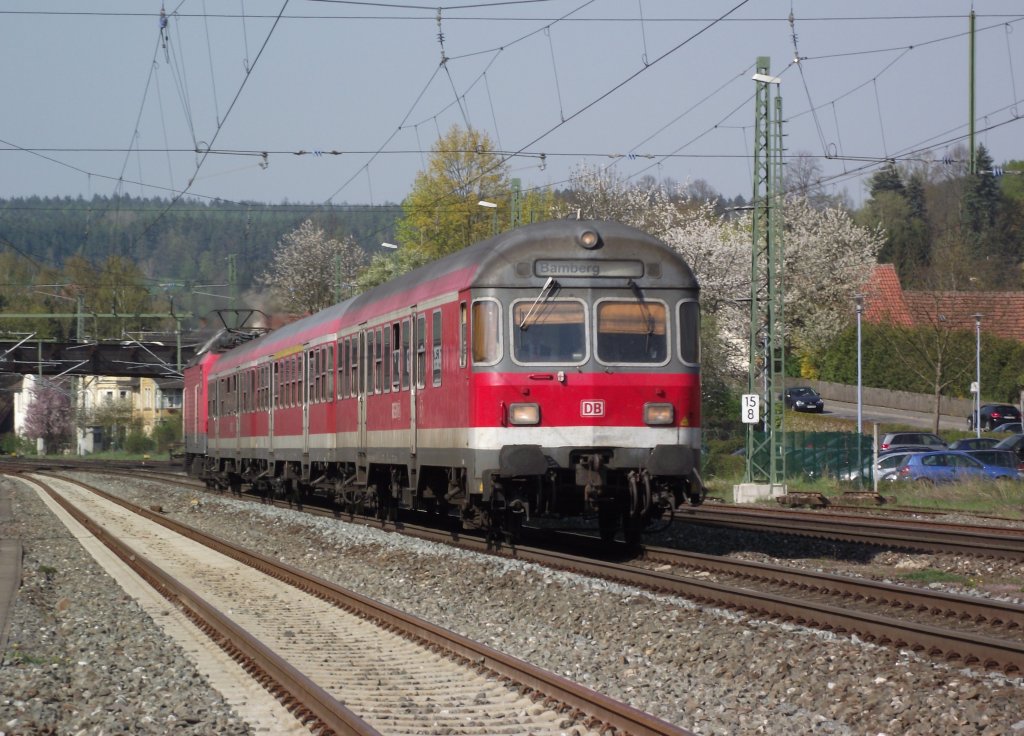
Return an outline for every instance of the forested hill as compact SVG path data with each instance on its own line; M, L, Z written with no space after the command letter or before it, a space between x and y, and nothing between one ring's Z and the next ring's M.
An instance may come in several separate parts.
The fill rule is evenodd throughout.
M116 197L94 196L91 200L82 198L46 198L34 197L0 200L0 255L13 253L31 259L36 267L60 273L70 257L78 255L97 265L115 255L132 262L155 283L174 282L198 286L227 284L229 256L235 256L238 289L242 293L252 285L253 277L263 272L280 237L311 218L332 237L353 236L366 251L373 253L382 241L393 239L395 221L402 212L399 205L313 205L209 202L183 199L172 206L170 200L158 198L137 198L125 195Z

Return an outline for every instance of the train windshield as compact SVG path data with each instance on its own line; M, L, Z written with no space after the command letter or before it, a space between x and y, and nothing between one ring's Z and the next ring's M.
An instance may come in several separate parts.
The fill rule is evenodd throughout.
M515 360L521 363L582 363L586 357L586 315L583 302L573 300L550 300L542 303L537 301L525 301L514 303L512 316L513 352Z
M597 356L602 363L645 363L660 364L665 362L668 354L666 320L667 311L664 304L657 302L606 300L599 303L596 310Z

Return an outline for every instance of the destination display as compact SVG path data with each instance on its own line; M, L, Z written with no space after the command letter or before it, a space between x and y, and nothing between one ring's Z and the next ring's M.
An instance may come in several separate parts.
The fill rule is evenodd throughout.
M554 259L534 261L534 274L539 277L547 277L570 278L574 277L589 278L599 277L614 278L641 278L644 274L644 265L641 261L623 260Z

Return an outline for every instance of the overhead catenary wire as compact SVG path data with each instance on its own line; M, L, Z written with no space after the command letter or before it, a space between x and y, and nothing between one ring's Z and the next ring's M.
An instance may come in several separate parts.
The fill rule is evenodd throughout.
M833 120L836 121L837 131L839 124L845 121L846 116L842 114L844 113L843 109L838 107L834 102L824 104L831 104L833 108ZM874 157L876 159L888 158L893 153L887 149L889 149L888 141L884 147L886 150L883 151L881 155ZM829 148L825 150L826 158L837 157L835 153L839 153L838 157L842 157L842 151L833 152L833 149ZM568 155L573 152L564 152L557 151L553 151L549 148L548 150L552 156L563 155ZM137 138L133 144L136 153L144 149L137 143L143 139ZM422 159L424 148L420 145L413 149L416 153ZM873 82L873 87L874 85L876 89L880 86L877 82L881 80L877 80ZM1011 79L1011 83L1010 85L1011 89L1015 87L1015 81ZM820 105L812 106L811 109L812 110L820 109ZM660 151L664 151L667 146L659 146ZM870 156L871 151L870 150L866 151L861 151L861 153L869 154ZM184 14L178 13L178 17L188 17ZM381 155L386 155L390 153L389 151L383 151ZM458 96L458 98L465 98L465 91L463 94ZM863 157L855 157L850 160L858 160ZM211 151L211 155L216 154L220 154L216 151ZM806 21L801 17L801 24ZM592 153L600 155L599 152L588 152ZM725 156L729 155L727 152L722 154ZM627 148L627 146L622 146L623 150ZM224 153L228 153L228 149L225 149ZM309 146L310 150L311 150L315 147ZM838 120L842 116L844 120ZM808 114L813 114L812 112L808 111ZM885 131L885 133L889 133L892 131ZM486 79L485 81L485 87L487 86ZM952 38L952 36L949 36L945 38ZM504 147L499 145L499 148L504 148ZM510 151L510 153L515 153L515 151ZM885 116L885 119L888 119L888 116ZM683 157L682 155L678 156L679 158ZM152 170L148 173L152 174ZM877 101L876 103L876 110L877 108ZM885 111L883 107L883 114ZM956 16L949 16L952 17L958 17ZM289 17L286 13L286 17ZM239 15L234 17L240 17ZM446 23L448 20L446 17ZM633 20L637 20L635 17ZM479 114L475 117L479 117ZM195 46L194 42L192 45ZM194 68L195 64L192 65ZM197 86L193 84L194 87ZM664 153L660 155L665 155ZM197 180L199 179L197 176ZM805 33L806 35L806 28ZM885 89L885 87L882 88ZM843 126L846 127L846 125Z

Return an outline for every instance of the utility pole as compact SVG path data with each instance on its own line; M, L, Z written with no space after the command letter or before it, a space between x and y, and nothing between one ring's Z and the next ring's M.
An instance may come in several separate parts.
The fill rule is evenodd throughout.
M974 176L977 172L975 137L975 17L975 12L972 7L969 17L969 150L969 174Z
M756 65L754 174L749 349L748 394L760 396L763 431L757 431L757 424L747 424L745 487L736 488L737 500L746 500L767 495L776 496L785 494L784 405L780 395L784 388L783 252L782 189L782 101L778 93L771 99L771 85L778 87L780 79L770 76L770 58L758 56Z
M510 229L515 229L523 224L521 181L519 178L513 178L510 183L511 187L510 216Z

